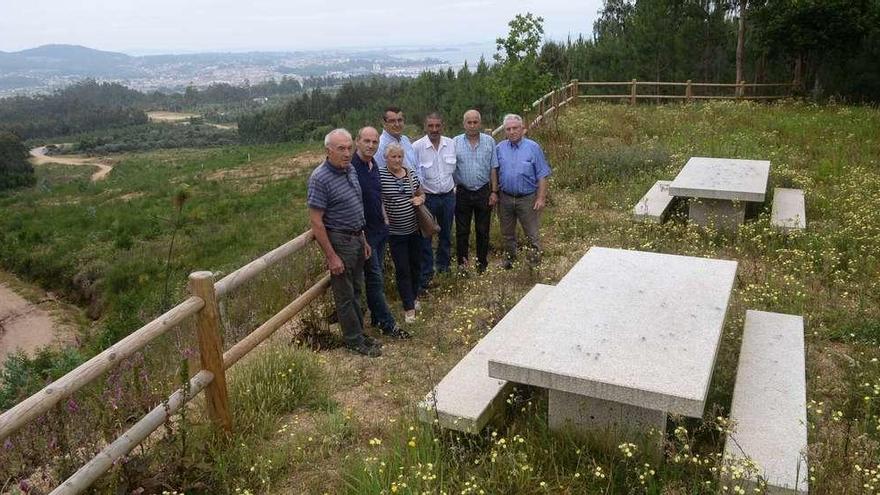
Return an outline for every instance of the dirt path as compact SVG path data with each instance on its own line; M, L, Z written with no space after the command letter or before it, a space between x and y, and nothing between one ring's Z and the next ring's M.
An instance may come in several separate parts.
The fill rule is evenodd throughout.
M22 350L31 355L39 348L56 342L56 332L53 320L48 312L37 305L30 303L0 281L0 365L4 362L7 356L18 349Z
M90 177L93 182L101 180L105 178L112 171L113 167L105 163L101 163L98 158L89 158L75 155L67 156L49 156L45 146L30 149L31 161L34 164L43 164L52 163L70 165L85 165L97 167L99 169Z

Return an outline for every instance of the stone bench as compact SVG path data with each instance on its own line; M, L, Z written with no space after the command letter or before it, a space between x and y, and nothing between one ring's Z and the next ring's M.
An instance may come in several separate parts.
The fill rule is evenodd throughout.
M674 198L669 191L669 186L672 181L665 181L661 180L656 182L642 198L637 203L633 209L633 215L635 220L640 221L658 223L662 223L665 215Z
M806 223L804 191L799 189L775 188L771 213L771 224L784 230L798 230L805 229Z
M745 484L752 485L759 475L767 484L767 493L807 494L809 474L805 455L807 447L805 358L803 318L799 316L749 310L746 314L745 325L731 410L732 431L726 439L724 461L742 467L744 459L749 459L756 465L743 476Z
M494 415L502 408L509 389L507 381L488 377L488 356L495 354L506 345L517 338L522 327L520 324L552 290L552 286L537 284L514 306L434 388L419 405L419 418L428 424L438 420L441 427L471 433L478 433Z

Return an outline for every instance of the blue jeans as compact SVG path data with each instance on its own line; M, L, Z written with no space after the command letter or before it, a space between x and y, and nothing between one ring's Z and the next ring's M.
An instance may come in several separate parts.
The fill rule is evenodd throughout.
M443 194L426 194L426 206L435 217L440 227L436 251L436 261L431 239L422 238L422 260L420 286L420 290L424 290L434 275L436 262L436 271L440 273L449 271L451 256L451 233L455 209L455 196L454 191Z
M372 255L364 264L365 291L366 293L367 305L370 311L372 325L382 330L389 331L395 327L396 322L387 305L384 289L384 260L385 250L388 240L388 232L381 233L366 233L366 239L372 250Z

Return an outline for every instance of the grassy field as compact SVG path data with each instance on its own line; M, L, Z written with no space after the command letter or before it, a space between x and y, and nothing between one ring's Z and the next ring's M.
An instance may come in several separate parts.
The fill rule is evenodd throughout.
M880 190L880 112L874 109L792 102L768 106L746 103L716 102L699 105L635 106L592 104L572 109L535 136L545 147L554 170L549 207L542 224L547 256L538 272L521 266L509 272L492 267L486 275L441 278L413 329L413 341L386 343L383 357L371 361L336 349L312 353L289 347L303 329L323 325L314 313L288 331L260 356L241 364L230 379L238 433L216 439L197 409L150 448L136 450L128 466L117 467L101 487L215 493L735 493L735 486L723 481L720 457L746 308L804 315L806 325L810 479L813 493L876 493L880 488L880 264L880 211L876 208ZM546 395L524 387L508 397L508 419L478 437L444 433L415 421L415 403L536 283L556 283L592 245L739 260L738 275L703 421L672 417L663 460L643 445L652 438L585 438L546 431ZM90 184L83 169L40 167L40 186L33 191L0 196L3 267L102 310L103 342L113 341L182 293L186 272L196 269L227 270L291 237L305 227L303 178L320 156L293 146L147 154L123 160L105 183ZM797 187L806 190L808 231L784 236L770 228L768 202L735 235L689 226L681 208L663 226L633 223L629 210L655 180L673 178L689 156L721 156L772 160L770 187ZM281 301L271 280L244 299ZM163 296L167 254L172 234L175 238L169 296ZM292 166L292 153L311 153L307 167ZM179 215L173 198L187 198ZM493 245L500 246L496 221L493 225ZM401 309L389 285L393 308ZM76 284L85 278L98 284Z

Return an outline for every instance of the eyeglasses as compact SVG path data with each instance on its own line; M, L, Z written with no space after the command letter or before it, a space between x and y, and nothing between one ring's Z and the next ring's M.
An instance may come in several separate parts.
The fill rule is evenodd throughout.
M411 190L408 178L408 174L403 178L399 178L395 177L399 193L403 195L411 196L412 191Z

